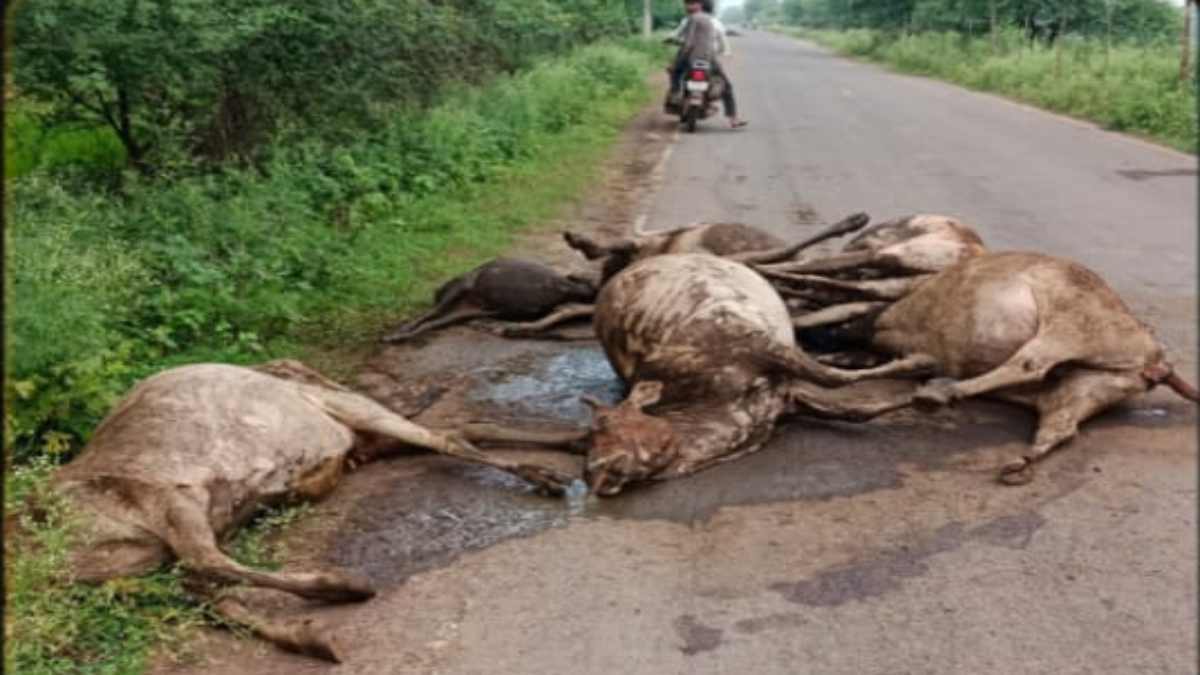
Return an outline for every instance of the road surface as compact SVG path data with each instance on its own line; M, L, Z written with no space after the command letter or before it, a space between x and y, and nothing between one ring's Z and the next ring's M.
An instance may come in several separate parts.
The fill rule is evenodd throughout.
M973 404L933 416L899 415L866 425L798 424L784 428L764 451L688 479L655 485L568 515L560 504L515 492L513 484L428 459L377 470L373 483L350 483L358 502L345 510L327 560L368 573L387 590L363 606L328 611L340 621L348 662L334 668L242 642L216 655L205 672L456 673L680 673L945 674L1192 673L1196 667L1196 419L1193 409L1166 392L1158 392L1088 424L1080 438L1044 464L1034 485L1013 489L994 483L995 470L1031 437L1031 416L1000 405ZM864 209L877 220L915 212L946 213L975 225L992 249L1035 249L1078 259L1099 271L1160 334L1185 374L1194 373L1196 336L1196 163L1187 156L985 95L840 59L812 46L772 34L753 33L734 40L737 56L728 63L749 128L733 133L711 120L675 141L657 190L639 206L652 230L703 220L741 220L794 238L844 214ZM501 378L488 395L532 402L549 381L603 389L611 378L595 348L542 347L521 353L474 348L458 333L433 346L422 359L396 366L398 378L453 362L530 371L515 380Z

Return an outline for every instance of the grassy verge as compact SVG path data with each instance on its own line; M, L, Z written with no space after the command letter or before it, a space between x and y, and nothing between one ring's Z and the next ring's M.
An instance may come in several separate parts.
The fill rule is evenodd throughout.
M890 34L866 29L839 31L778 27L776 31L810 39L844 54L884 64L904 72L936 77L977 90L994 92L1053 111L1093 121L1109 129L1137 134L1193 154L1197 151L1196 88L1180 84L1177 46L1172 44L1118 44L1107 47L1099 40L1067 37L1061 40L1058 49L1030 43L1017 31L1004 31L995 41L987 37L965 37L955 33Z
M9 301L6 430L6 508L17 537L6 537L6 670L25 673L124 673L141 671L154 648L179 649L190 628L209 619L204 606L185 597L177 570L90 587L70 583L65 555L75 535L69 514L46 490L46 479L54 465L70 458L114 401L139 377L174 364L199 361L251 362L281 356L310 355L372 338L384 324L426 302L433 285L503 250L515 233L549 218L586 189L625 122L652 97L644 78L661 57L656 47L631 43L589 47L478 89L455 92L427 113L398 113L395 124L351 146L330 147L299 142L278 149L260 171L230 171L164 183L140 183L130 176L119 195L96 191L74 182L70 175L37 170L10 182L8 244ZM231 548L247 564L270 564L262 533L292 515L266 516ZM25 507L29 493L38 495L36 514Z

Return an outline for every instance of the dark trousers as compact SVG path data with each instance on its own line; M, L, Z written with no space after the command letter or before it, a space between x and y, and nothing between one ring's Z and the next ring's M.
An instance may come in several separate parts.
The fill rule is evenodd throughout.
M726 117L732 118L736 116L736 101L734 96L732 82L723 70L719 62L715 60L710 62L711 73L722 78L724 85L722 97L722 103ZM678 94L682 89L684 76L690 67L690 59L678 59L673 67L671 75L671 91L672 95Z

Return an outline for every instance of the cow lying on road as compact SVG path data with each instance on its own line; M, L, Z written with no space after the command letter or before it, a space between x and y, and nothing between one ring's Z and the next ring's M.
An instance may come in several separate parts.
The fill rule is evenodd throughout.
M501 327L499 333L507 337L530 337L540 335L563 322L591 316L598 285L575 275L563 275L544 265L532 261L501 258L484 264L442 285L435 293L435 307L425 314L387 334L381 341L387 343L406 341L432 330L480 318L493 318L516 322ZM635 260L665 253L700 252L764 261L780 260L818 242L862 227L868 220L865 214L856 214L823 233L791 247L773 235L748 225L737 223L696 224L667 232L641 235L604 246L582 235L566 232L564 239L591 260L604 258L601 283Z
M868 418L909 404L915 384L902 382L872 383L881 387L835 388L853 380L909 375L928 368L928 356L899 360L869 371L844 371L822 365L798 350L788 311L781 298L763 278L742 264L706 254L652 256L627 267L603 287L597 300L595 323L597 334L614 369L631 388L627 399L613 408L592 401L595 412L592 428L586 435L586 479L592 490L602 495L615 495L628 482L682 476L753 451L764 445L780 416L797 413L855 420ZM520 433L509 429L499 441L520 440ZM531 434L528 442L552 445ZM483 434L471 437L480 442L490 440Z
M384 343L395 343L411 339L428 331L479 318L493 318L522 321L542 318L559 308L582 304L590 306L596 294L596 287L588 280L572 275L563 275L542 264L526 260L502 258L488 262L442 285L435 293L435 308L381 338Z
M1033 476L1033 464L1075 435L1079 424L1101 411L1163 383L1189 400L1198 401L1196 391L1175 374L1153 332L1130 312L1118 295L1096 273L1074 262L1035 253L1008 252L977 255L919 282L907 295L882 309L864 307L844 335L861 337L874 352L911 359L922 356L932 361L943 378L929 382L916 393L915 402L940 406L980 394L994 396L1035 408L1041 418L1031 449L1005 466L1000 479L1009 484L1027 483ZM854 319L848 312L836 318L844 322Z
M364 581L342 573L265 572L244 567L222 552L217 542L264 505L322 497L336 486L352 453L360 461L394 445L419 446L468 461L490 465L542 482L556 478L545 470L484 456L455 434L429 431L293 361L274 361L256 369L216 364L187 365L152 376L135 387L99 426L82 454L57 472L52 484L78 511L87 540L74 554L72 564L77 580L94 582L147 572L174 558L199 577L222 582L242 582L327 601L355 601L370 598L375 593ZM282 647L337 661L337 649L326 630L306 622L278 621L256 615L237 599L227 596L213 602L218 611Z

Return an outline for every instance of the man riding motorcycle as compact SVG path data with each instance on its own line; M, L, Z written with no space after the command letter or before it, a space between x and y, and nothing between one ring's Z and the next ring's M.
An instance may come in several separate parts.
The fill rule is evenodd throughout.
M732 83L718 61L718 56L729 52L723 29L711 15L711 0L685 0L687 17L668 42L682 42L670 69L671 87L666 108L670 111L671 105L677 105L682 93L682 78L694 60L709 61L714 74L720 76L724 82L722 103L731 128L742 128L748 123L738 118Z

